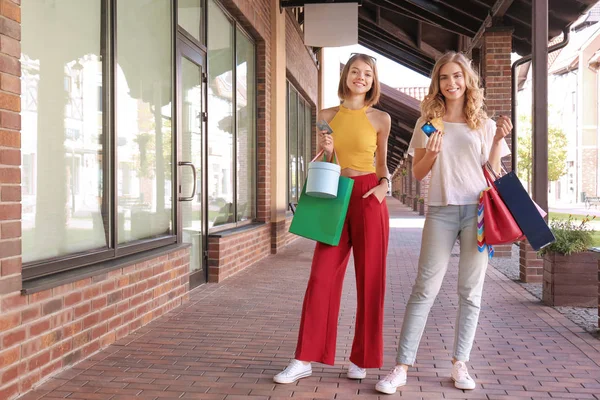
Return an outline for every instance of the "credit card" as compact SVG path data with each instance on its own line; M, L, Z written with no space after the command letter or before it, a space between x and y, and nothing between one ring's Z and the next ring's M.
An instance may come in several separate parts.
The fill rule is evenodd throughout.
M327 134L329 134L333 133L333 131L329 124L324 120L320 120L322 121L317 121L317 127L319 131L326 131Z

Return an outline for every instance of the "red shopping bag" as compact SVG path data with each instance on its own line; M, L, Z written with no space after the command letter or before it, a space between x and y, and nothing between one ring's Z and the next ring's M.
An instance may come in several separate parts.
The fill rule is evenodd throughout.
M497 191L488 169L488 165L483 165L483 171L488 187L481 193L480 202L483 207L483 231L485 244L492 245L510 244L522 238L523 233L519 226Z

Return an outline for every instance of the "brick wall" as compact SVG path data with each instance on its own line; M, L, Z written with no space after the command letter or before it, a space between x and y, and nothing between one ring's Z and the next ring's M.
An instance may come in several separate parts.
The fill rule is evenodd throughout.
M598 191L597 184L597 173L598 167L597 163L598 149L596 148L582 148L582 170L586 172L582 176L582 191L586 193L586 195L591 196L597 196Z
M310 101L314 108L318 103L318 70L315 63L303 41L303 33L296 20L292 17L290 12L286 12L286 66L289 78L297 89L302 93L306 100Z
M254 39L256 44L257 120L257 194L257 220L265 222L270 221L270 135L271 81L267 77L271 77L271 54L270 37L271 33L270 14L270 0L256 0L251 2L246 0L219 0L225 7Z
M430 182L431 177L431 173L429 173L420 183L421 197L425 198L424 199L425 209L425 213L427 212L428 208L428 193Z
M271 34L270 11L270 0L257 0L252 2L241 0L222 0L221 3L252 36L256 43L257 124L257 220L267 224L263 227L251 231L256 237L250 240L248 235L252 235L248 231L226 236L209 236L208 243L209 258L208 262L209 276L209 282L218 282L270 253L271 243L269 223L271 218L270 147L271 73L271 51L270 38ZM238 246L238 242L251 243L246 249Z
M510 118L512 114L511 109L511 101L512 97L511 86L511 65L512 37L512 27L489 27L483 37L482 60L482 79L485 86L485 92L487 109L490 116L496 116L503 115ZM495 250L495 258L511 257L511 245L503 245L501 246L494 246ZM502 160L504 166L507 171L511 171L511 166L510 157L506 157ZM512 148L511 136L506 137L508 145Z
M180 249L156 258L37 293L21 294L21 272L20 109L20 0L2 0L0 4L0 236L0 399L10 399L30 389L34 384L88 356L130 333L185 301L189 290L189 249ZM255 39L257 48L257 187L257 218L266 224L235 235L211 238L209 248L210 256L209 269L211 281L223 279L269 254L271 241L270 216L270 78L270 1L225 0L224 5ZM316 67L312 60L295 59L293 67L295 79L302 83L305 96L316 102L316 89L308 83L314 74L313 85L317 82ZM301 43L296 32L291 41L293 47ZM287 243L291 236L285 235L283 241ZM289 221L283 221L285 232Z
M511 86L511 65L512 37L512 28L502 27L492 27L484 34L483 47L483 74L482 78L485 85L485 92L487 109L490 116L504 115L510 118L512 114L511 109L511 101L512 97ZM510 162L504 162L505 166L510 170ZM507 139L509 146L512 147L510 135ZM510 157L502 161L510 160Z
M0 295L0 399L9 399L27 391L37 382L85 358L145 325L149 322L181 304L188 298L189 280L189 249L181 249L151 260L135 264L106 273L28 295L22 295L18 289Z
M310 104L312 115L312 126L315 126L318 100L318 81L319 77L318 70L316 63L312 57L309 50L304 44L303 39L304 35L298 23L288 10L286 13L286 63L287 77L295 87ZM278 246L286 246L299 237L288 232L293 215L289 214L285 222L281 221L275 228L277 231ZM313 134L310 139L311 141L312 155L316 154L316 130L312 129Z
M254 38L257 44L258 120L257 142L258 146L257 162L258 168L258 220L267 223L264 227L256 228L236 234L222 235L217 234L209 236L209 282L218 282L258 261L298 238L288 232L291 219L271 223L270 218L270 150L270 139L271 81L266 78L271 76L270 14L271 0L258 0L251 2L240 0L227 0L222 2L227 9ZM313 123L316 116L316 106L318 99L318 69L303 41L303 34L295 20L286 12L286 58L287 76L304 97L312 103Z
M0 73L0 265L0 295L21 289L21 229L20 220L21 216L20 165L21 129L20 106L20 93L21 89L20 78L21 73L19 60L21 32L20 25L20 8L17 2L3 1L0 10Z
M258 228L252 229L235 235L219 236L209 236L208 250L209 252L208 269L209 275L209 282L219 282L251 265L257 261L271 254L271 250L270 246L265 246L265 243L270 244L271 232L269 225L263 225Z

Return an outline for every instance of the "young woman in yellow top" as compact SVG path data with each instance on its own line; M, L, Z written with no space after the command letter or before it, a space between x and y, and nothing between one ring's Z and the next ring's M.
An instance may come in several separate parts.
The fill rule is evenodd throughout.
M317 119L328 121L334 133L318 132L319 149L324 149L328 158L335 148L342 174L355 180L347 215L339 245L334 247L317 242L304 302L295 357L283 371L274 377L276 383L291 383L312 374L311 361L333 365L335 360L337 327L343 280L351 249L353 250L358 300L355 333L347 376L351 379L363 379L366 375L366 368L380 368L383 362L383 340L382 333L387 251L389 232L389 216L385 199L389 184L386 155L391 123L390 115L371 107L379 100L380 90L375 60L368 55L356 54L349 59L342 72L337 93L341 101L340 106L321 110Z

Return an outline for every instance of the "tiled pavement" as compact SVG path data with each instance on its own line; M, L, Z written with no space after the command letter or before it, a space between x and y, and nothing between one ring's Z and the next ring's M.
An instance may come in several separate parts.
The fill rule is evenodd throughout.
M450 360L456 304L456 267L459 257L452 257L446 280L432 311L419 351L417 365L410 371L409 383L401 393L391 396L379 395L374 390L374 384L394 363L395 349L405 306L415 274L423 219L407 209L394 199L388 198L392 225L389 256L385 327L385 366L383 370L369 370L367 379L349 382L344 375L351 344L356 296L352 264L348 267L339 324L337 365L333 367L315 364L313 376L291 385L272 384L272 376L286 365L294 350L302 300L310 265L313 243L300 239L278 255L270 257L220 284L205 285L192 292L191 301L112 346L46 382L21 399L103 399L107 400L144 399L329 399L382 399L399 397L410 399L600 399L600 341L587 334L553 309L541 306L536 298L492 268L488 270L480 323L470 365L479 386L474 391L464 392L454 388L449 377Z

